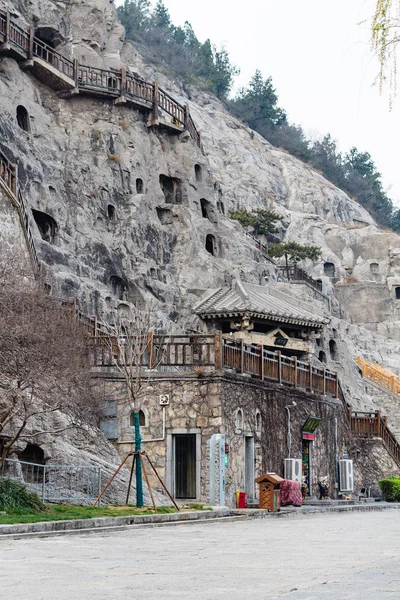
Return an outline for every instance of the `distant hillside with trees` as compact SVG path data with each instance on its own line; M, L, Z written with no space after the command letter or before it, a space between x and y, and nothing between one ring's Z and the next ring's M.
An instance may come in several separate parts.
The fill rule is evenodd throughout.
M190 23L186 21L184 27L176 26L172 23L169 13L162 0L158 0L156 5L152 9L150 0L125 0L124 4L117 9L119 17L125 28L127 38L139 43L144 47L146 59L161 65L167 65L170 73L182 78L184 82L194 84L210 91L221 99L227 98L233 84L233 78L239 71L231 64L228 52L223 46L219 49L208 40L200 44Z
M380 226L400 232L400 210L396 208L384 189L381 177L370 154L353 147L345 154L339 153L336 141L329 133L317 141L308 140L302 127L289 122L286 111L278 105L278 96L270 76L266 80L258 69L246 88L241 89L234 99L227 100L233 86L234 76L240 72L231 62L226 48L217 49L208 38L204 43L199 42L191 24L186 21L183 27L173 24L168 10L162 0L158 0L153 8L150 0L125 0L124 4L117 9L119 17L126 30L126 36L140 45L147 60L156 64L161 69L166 68L171 76L180 77L184 83L191 84L210 91L220 98L235 115L274 145L283 148L293 155L313 166L335 185L345 191L363 206L376 220Z
M240 90L234 99L229 101L229 106L234 114L274 145L285 149L293 155L308 163L323 174L327 179L356 199L376 220L380 226L400 231L400 210L396 208L384 189L380 174L377 169L369 152L362 152L353 146L349 152L343 155L338 151L336 142L329 133L319 140L313 142L307 138L301 126L289 123L286 112L278 104L278 97L271 78L264 79L261 73L258 69L246 88Z

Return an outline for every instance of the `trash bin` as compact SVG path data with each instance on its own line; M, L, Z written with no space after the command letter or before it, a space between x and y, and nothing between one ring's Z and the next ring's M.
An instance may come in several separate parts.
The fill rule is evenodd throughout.
M266 473L255 480L259 485L259 508L268 510L272 512L280 511L280 484L285 480L275 473Z

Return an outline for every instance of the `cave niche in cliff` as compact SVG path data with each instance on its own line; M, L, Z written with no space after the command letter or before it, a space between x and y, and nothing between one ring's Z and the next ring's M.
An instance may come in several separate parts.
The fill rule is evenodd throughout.
M17 122L20 128L25 131L29 133L30 131L30 122L29 115L27 109L23 106L22 105L18 105L16 111Z
M137 178L136 181L136 193L139 194L143 194L144 192L144 186L143 181L141 178Z
M165 199L166 203L171 204L182 204L182 182L180 179L174 178L160 174L159 178L160 186L163 192Z
M324 275L332 279L333 278L335 277L335 267L334 263L330 262L325 262L324 265Z
M46 213L33 209L32 208L32 213L37 226L39 230L41 236L43 240L53 244L58 230L58 225L54 218Z
M205 247L207 252L209 252L212 256L216 256L217 252L217 248L216 241L215 237L211 234L206 235L206 242Z
M202 217L205 218L209 219L209 212L210 202L203 198L203 199L200 200L201 206Z
M110 278L110 282L112 293L115 296L120 300L125 300L127 291L127 286L123 279L118 276L114 275L113 274Z
M196 164L195 167L195 178L197 182L201 182L202 180L202 167L198 164Z

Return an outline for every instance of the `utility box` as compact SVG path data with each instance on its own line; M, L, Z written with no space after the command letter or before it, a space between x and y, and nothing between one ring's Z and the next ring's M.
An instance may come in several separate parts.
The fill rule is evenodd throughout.
M272 512L280 511L280 485L285 480L275 473L266 473L256 479L255 482L259 484L259 508L268 510Z

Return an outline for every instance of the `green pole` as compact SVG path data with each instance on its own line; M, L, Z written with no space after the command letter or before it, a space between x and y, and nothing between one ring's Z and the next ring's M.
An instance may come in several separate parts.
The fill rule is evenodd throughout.
M143 494L142 471L142 465L140 460L138 456L135 463L136 471L136 505L139 509L144 506ZM142 439L141 437L139 417L139 412L135 412L134 415L135 437L135 452L141 452L141 443Z

